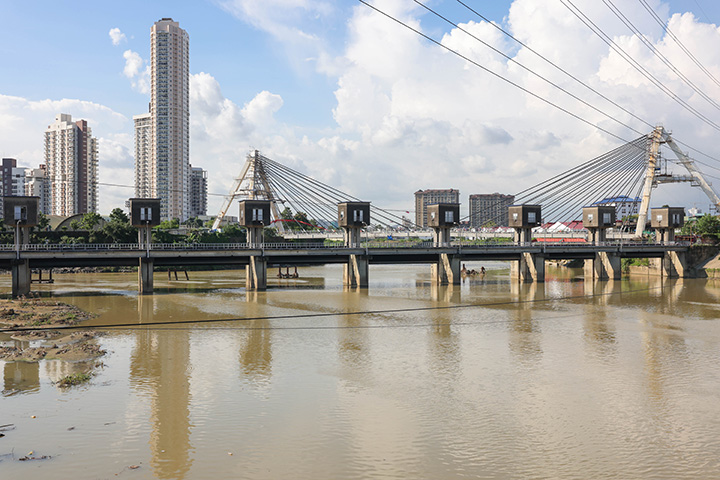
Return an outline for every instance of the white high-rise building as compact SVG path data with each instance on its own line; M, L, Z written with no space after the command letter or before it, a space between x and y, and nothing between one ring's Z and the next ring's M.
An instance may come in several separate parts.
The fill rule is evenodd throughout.
M189 159L189 37L186 31L180 28L178 23L169 18L163 18L151 27L151 93L149 119L142 115L134 117L136 126L136 195L144 197L161 198L161 219L179 218L182 222L189 217L190 204L189 197L191 171ZM145 156L143 136L146 132L145 121L150 123L149 155Z
M35 196L39 197L39 211L45 214L49 214L50 208L50 192L49 183L47 180L46 167L43 163L36 169L31 168L25 169L25 180L24 184L25 190L25 195L30 196Z
M91 134L91 130L84 119L73 123L71 115L65 114L59 114L45 132L45 164L47 168L47 177L50 187L50 198L48 214L66 216L97 211L97 177L98 159L97 140Z
M152 146L152 118L150 113L133 116L135 131L135 198L151 198L154 196L151 186L154 180L151 158Z

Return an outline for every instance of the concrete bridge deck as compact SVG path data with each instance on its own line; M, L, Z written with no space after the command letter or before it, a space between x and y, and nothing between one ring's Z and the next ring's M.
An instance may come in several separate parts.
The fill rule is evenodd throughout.
M502 243L477 245L458 243L436 246L429 242L399 246L395 243L366 243L358 248L317 244L267 244L260 246L244 244L152 244L150 248L143 249L137 244L79 244L57 245L28 244L15 251L12 246L0 246L0 268L10 269L13 274L12 295L17 296L30 292L30 269L48 269L62 267L110 267L139 266L139 288L142 293L151 293L154 267L211 266L246 267L247 289L265 289L268 267L331 264L345 264L345 284L367 288L368 264L431 264L437 283L460 283L460 264L464 261L512 261L512 275L522 281L543 281L545 260L585 260L586 275L596 278L619 278L621 258L644 258L655 259L659 269L667 276L684 276L684 256L689 248L689 244L677 242L655 243L606 242L590 243Z
M20 251L0 247L0 268L9 269L17 259L27 259L31 268L107 266L137 266L140 258L152 259L157 266L208 265L247 265L250 257L264 257L269 266L346 263L350 255L365 256L370 264L396 264L431 263L436 262L439 254L451 255L465 261L483 260L514 261L524 254L542 255L546 260L593 259L598 252L612 253L622 258L661 258L669 251L687 251L688 244L679 242L665 243L651 243L605 242L596 244L582 243L543 244L537 243L503 243L482 245L454 244L434 247L430 241L412 246L402 247L389 243L385 244L372 243L360 248L317 245L271 244L255 247L244 244L153 244L150 250L141 249L137 244L112 244L24 245Z

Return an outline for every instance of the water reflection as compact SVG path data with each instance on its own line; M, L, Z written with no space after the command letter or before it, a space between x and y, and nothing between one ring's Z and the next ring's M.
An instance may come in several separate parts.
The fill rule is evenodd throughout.
M431 295L431 300L434 302L438 302L446 304L459 304L461 301L461 290L460 286L452 285L439 285L433 282L430 289Z
M678 324L677 318L645 312L642 312L639 316L640 323L645 326L641 335L649 397L657 407L665 408L663 389L668 367L677 368L687 359L688 353L682 326Z
M372 276L382 288L343 290L338 279L321 292L292 287L246 294L229 273L208 273L207 278L220 276L213 294L136 296L129 286L122 295L95 296L71 297L85 309L91 301L102 311L99 323L145 323L180 320L307 314L331 314L301 321L273 320L194 325L110 330L101 340L116 355L109 357L104 380L63 395L48 387L33 395L3 397L9 413L52 410L53 415L30 422L15 432L17 443L62 445L63 454L41 465L48 477L71 478L80 471L90 478L107 478L110 463L143 457L141 470L127 474L161 478L688 478L714 478L719 466L717 373L719 282L649 278L579 282L570 273L543 284L518 284L496 274L493 279L443 287L431 284L426 268L384 270L378 266ZM65 366L4 363L4 386L33 393L48 376L63 373ZM67 433L67 424L98 424L125 415L129 422L118 421L111 435L132 440L107 447L108 429L78 428L78 435ZM410 310L463 303L489 305L471 309ZM349 315L344 312L403 309L396 313ZM134 394L134 406L146 407L129 413L122 401ZM22 462L2 462L3 471L28 467ZM149 426L149 431L136 428L138 411ZM287 325L330 328L269 330ZM89 289L105 276L88 276ZM22 478L22 472L9 471L8 478Z
M190 401L189 370L190 360L189 333L186 329L174 329L168 328L158 330L140 329L135 332L136 345L131 354L130 371L130 384L140 393L149 397L151 430L149 442L151 457L150 463L155 477L166 479L184 478L192 465L190 437L191 430L189 406ZM153 322L155 317L154 307L155 297L142 295L137 298L141 322Z
M268 320L253 320L243 323L244 330L240 330L239 362L243 378L257 385L267 384L272 374L272 334L271 325ZM245 318L255 318L263 316L265 311L263 307L267 304L267 292L246 292Z
M20 393L31 393L39 391L40 387L39 366L39 362L6 362L4 366L4 382L3 395L8 396Z
M371 343L368 329L364 327L371 318L370 316L356 315L340 315L338 321L338 354L341 361L341 374L342 378L358 383L362 383L364 379L360 374L368 366L372 361L371 354ZM368 289L345 287L344 291L349 294L345 296L345 310L350 311L364 311L369 294Z
M591 297L584 305L583 325L585 341L593 348L600 357L614 357L617 352L616 345L617 340L614 322L609 317L607 307L615 294L620 292L622 288L622 282L613 280L602 281L590 279L584 282L584 292L587 297Z
M509 312L510 317L509 330L509 343L510 351L519 359L529 362L538 362L542 354L540 323L533 322L533 309L537 307L535 303L545 299L544 283L523 283L510 281L511 292L518 302L514 309Z

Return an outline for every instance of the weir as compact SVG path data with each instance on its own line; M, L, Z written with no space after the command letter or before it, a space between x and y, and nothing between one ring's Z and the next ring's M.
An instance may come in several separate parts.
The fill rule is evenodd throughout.
M588 244L526 244L468 245L354 248L333 246L308 248L292 244L270 245L255 248L247 244L213 244L180 246L173 244L152 244L151 249L140 249L138 244L118 245L28 245L17 254L10 246L0 252L0 267L12 271L12 295L26 295L30 290L30 269L68 267L139 267L138 280L138 292L149 295L153 290L152 270L156 267L181 268L191 266L222 266L228 268L246 268L247 287L251 290L264 290L267 286L267 272L269 267L335 264L344 265L348 272L344 283L367 289L371 266L381 264L425 264L430 266L434 285L459 284L461 262L510 261L514 279L524 282L544 282L545 260L579 259L593 262L593 271L586 270L586 278L617 278L619 274L619 261L624 258L648 258L653 261L655 274L668 277L685 277L689 272L685 262L690 246L677 243L671 244L648 243L642 244L607 244L599 246Z

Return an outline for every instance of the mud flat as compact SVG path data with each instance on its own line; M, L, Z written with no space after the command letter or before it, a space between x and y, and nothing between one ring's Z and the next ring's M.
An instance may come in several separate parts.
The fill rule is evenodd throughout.
M74 306L57 302L29 298L13 300L0 299L0 326L4 331L0 333L0 360L9 361L23 361L34 362L45 359L55 359L71 361L87 361L106 354L96 343L97 333L92 331L63 330L69 327L74 326L94 316Z

